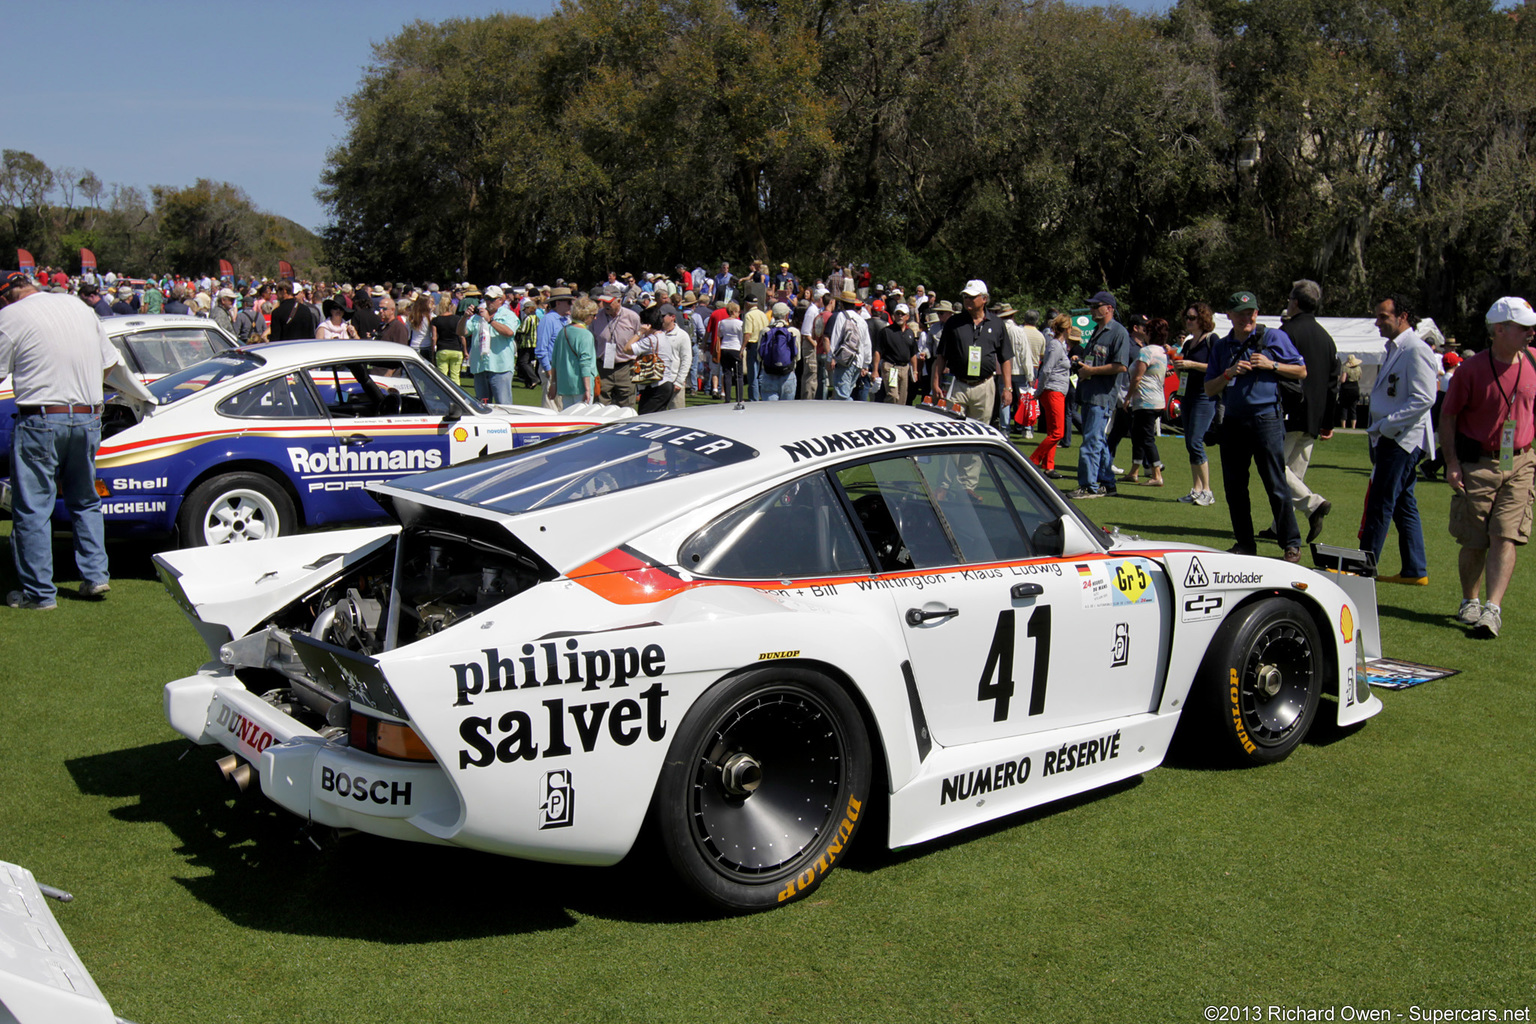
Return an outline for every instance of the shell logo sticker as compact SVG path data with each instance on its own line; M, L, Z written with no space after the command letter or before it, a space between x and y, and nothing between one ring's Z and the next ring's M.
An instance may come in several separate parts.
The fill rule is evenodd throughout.
M1354 638L1354 623L1352 613L1347 604L1342 607L1340 618L1340 628L1344 643L1350 643Z
M469 436L467 430L461 426L455 428L452 435L453 439L458 442L463 442L467 440Z

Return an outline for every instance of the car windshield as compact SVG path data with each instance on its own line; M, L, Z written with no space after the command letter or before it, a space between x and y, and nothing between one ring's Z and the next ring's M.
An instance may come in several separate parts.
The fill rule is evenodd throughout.
M263 367L266 361L249 352L234 352L229 354L208 359L163 377L146 386L156 397L160 405L167 405L172 403L220 382L241 376Z
M744 444L701 430L645 422L610 425L578 436L559 438L513 452L415 476L396 486L430 495L479 505L512 514L583 500L733 464L758 456L758 451Z

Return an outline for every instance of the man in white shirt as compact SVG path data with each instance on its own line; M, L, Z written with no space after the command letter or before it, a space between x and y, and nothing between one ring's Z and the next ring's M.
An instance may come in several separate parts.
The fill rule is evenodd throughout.
M1436 395L1438 362L1431 348L1413 331L1417 320L1406 298L1396 294L1380 300L1375 309L1377 329L1388 341L1384 358L1370 396L1370 424L1367 432L1373 453L1373 467L1360 539L1361 548L1379 559L1389 526L1397 526L1402 569L1398 575L1378 576L1378 581L1423 586L1428 584L1426 556L1414 490L1415 471L1419 461L1436 450L1430 415Z
M61 495L70 516L82 598L103 598L110 590L103 518L96 489L95 452L99 446L104 374L121 391L151 405L157 400L128 372L95 313L72 296L40 292L28 276L16 271L0 281L0 377L11 374L17 411L11 451L12 519L12 550L21 589L7 594L6 604L13 608L45 611L57 608L52 549L52 519L57 495Z

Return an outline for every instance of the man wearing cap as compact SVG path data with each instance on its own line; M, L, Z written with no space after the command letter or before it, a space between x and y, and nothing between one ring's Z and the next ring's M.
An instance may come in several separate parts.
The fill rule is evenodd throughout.
M234 303L238 296L232 289L225 287L219 290L210 317L217 325L232 335L236 334L234 318Z
M990 424L998 397L1011 404L1013 391L1012 364L1014 354L1004 322L987 310L988 288L982 280L972 279L962 288L962 311L945 322L933 363L932 379L940 387L947 368L956 379L948 398L970 418ZM1002 380L1002 390L998 391L993 378L999 374Z
M506 303L504 290L492 284L485 289L482 302L474 308L474 313L462 322L461 329L468 345L470 368L474 381L476 397L484 401L505 405L513 404L512 379L517 357L515 339L519 320Z
M827 397L836 400L851 400L871 361L872 347L868 323L858 312L859 299L854 292L846 288L838 294L836 312L830 315L824 333L828 353L831 360L831 390Z
M1450 531L1460 547L1457 565L1463 594L1456 620L1473 628L1474 636L1497 637L1502 626L1502 602L1515 566L1518 549L1530 539L1533 481L1536 476L1536 453L1530 451L1536 428L1532 410L1536 395L1536 367L1528 351L1536 331L1536 310L1522 297L1502 297L1492 305L1485 317L1490 337L1490 347L1461 362L1448 385L1441 413L1439 440L1445 459L1445 480L1453 489L1449 522ZM1486 601L1479 602L1480 586L1486 579Z
M156 399L127 370L97 315L70 296L40 292L27 275L17 272L0 279L0 377L11 375L17 415L11 441L12 505L12 552L21 589L7 594L7 606L42 611L56 608L57 590L53 579L52 516L59 496L70 514L76 564L82 578L81 597L104 597L110 589L103 520L93 458L99 445L104 376L126 396L154 405Z
M605 405L634 408L636 404L636 393L631 379L632 357L625 354L623 346L640 334L640 318L636 312L621 305L621 292L619 288L606 286L597 292L599 311L591 327L596 345L596 356L601 382L600 402Z
M132 287L125 284L117 288L116 298L111 307L114 315L134 315L137 311L137 306Z
M1302 381L1308 373L1304 360L1283 330L1266 328L1257 323L1257 300L1250 291L1238 291L1227 302L1232 331L1213 346L1205 375L1205 393L1212 398L1224 395L1225 409L1221 449L1222 474L1235 540L1232 553L1257 554L1248 485L1249 464L1255 465L1270 500L1278 541L1288 562L1299 563L1301 539L1285 478L1284 463L1284 416L1279 380Z
M883 393L885 404L907 404L911 383L915 376L917 341L916 333L911 324L910 308L904 303L896 303L893 309L891 322L874 332L872 373Z
M1078 488L1068 496L1078 500L1118 494L1107 442L1107 431L1118 402L1117 379L1132 363L1133 346L1128 332L1115 318L1118 304L1111 293L1102 289L1088 300L1096 326L1080 357L1072 358L1071 367L1078 377L1076 396L1080 411L1080 454L1078 470Z
M254 344L266 341L267 328L265 317L262 312L264 301L270 290L269 286L263 285L259 288L251 290L247 295L236 320L236 336L242 344Z
M1398 575L1376 577L1378 581L1427 586L1427 564L1414 488L1418 461L1436 450L1430 415L1437 392L1438 360L1430 346L1413 330L1418 320L1405 296L1394 295L1381 299L1375 308L1378 331L1388 340L1383 359L1370 394L1368 434L1373 463L1359 545L1379 560L1390 527L1397 526L1402 569Z
M554 391L552 367L552 358L555 339L570 322L570 313L574 297L570 288L561 285L550 292L546 314L540 321L535 349L541 382L542 403L545 408L558 410L558 401Z

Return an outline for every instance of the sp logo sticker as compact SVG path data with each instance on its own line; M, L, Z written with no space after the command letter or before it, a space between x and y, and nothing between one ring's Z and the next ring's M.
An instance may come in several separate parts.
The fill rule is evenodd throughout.
M574 794L570 769L557 769L544 773L541 784L540 819L539 830L573 826L574 821Z
M1112 667L1122 667L1128 664L1129 654L1129 623L1116 623L1112 651Z

